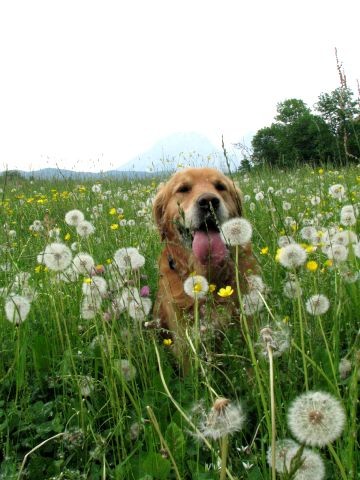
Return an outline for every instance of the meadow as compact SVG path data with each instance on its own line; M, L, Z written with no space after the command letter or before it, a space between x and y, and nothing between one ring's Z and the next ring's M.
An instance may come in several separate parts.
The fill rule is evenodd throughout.
M111 181L78 184L70 181L32 181L15 178L1 180L0 283L0 479L204 480L327 479L359 479L360 466L357 427L359 367L360 273L359 213L360 205L360 165L344 168L300 168L292 171L258 170L234 175L243 191L245 215L253 227L252 244L261 269L261 278L253 278L253 291L222 336L221 348L214 349L214 334L206 324L188 336L193 369L188 376L181 376L172 352L172 342L150 314L156 292L161 241L153 224L151 206L160 179ZM207 304L212 308L211 298L227 285L215 285L207 294Z

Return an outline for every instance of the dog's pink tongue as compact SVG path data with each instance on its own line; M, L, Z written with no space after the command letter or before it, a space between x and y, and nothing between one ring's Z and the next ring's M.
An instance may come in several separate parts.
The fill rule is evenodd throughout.
M225 257L227 250L225 245L218 232L210 232L196 231L194 235L192 246L193 253L199 261L203 264L209 262L217 264L221 262Z

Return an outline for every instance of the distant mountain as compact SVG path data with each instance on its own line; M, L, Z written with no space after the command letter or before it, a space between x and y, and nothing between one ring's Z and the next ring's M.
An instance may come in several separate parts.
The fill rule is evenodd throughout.
M149 149L118 168L119 171L138 171L161 172L175 169L179 165L202 166L209 166L224 169L226 169L226 164L223 152L212 144L208 138L198 133L192 132L173 133L172 134L157 142ZM231 168L238 167L239 161L230 155Z
M17 170L15 172L25 178L44 179L44 180L51 179L59 180L66 179L70 179L79 181L92 179L97 180L107 178L118 178L122 179L127 178L131 179L149 177L153 176L154 173L137 171L127 171L111 170L103 172L93 173L95 172L79 172L65 169L51 168L42 169L31 171L25 171ZM0 172L1 176L5 174L5 172ZM10 176L12 171L9 171Z

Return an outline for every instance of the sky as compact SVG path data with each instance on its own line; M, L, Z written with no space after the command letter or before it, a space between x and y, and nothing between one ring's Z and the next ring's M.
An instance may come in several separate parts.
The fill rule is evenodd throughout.
M356 0L215 0L12 0L0 2L0 170L16 168L26 170L57 166L80 171L96 171L116 168L144 152L161 139L175 132L198 132L219 147L222 135L227 146L240 141L271 123L276 113L276 104L288 98L301 98L312 108L321 92L329 92L340 86L334 51L336 47L347 77L348 85L355 92L360 78L359 27L360 2Z

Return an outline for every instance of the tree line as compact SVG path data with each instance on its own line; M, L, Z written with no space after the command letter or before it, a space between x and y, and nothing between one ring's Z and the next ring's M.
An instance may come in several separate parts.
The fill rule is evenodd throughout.
M253 166L268 165L284 168L302 164L321 165L328 162L339 165L351 162L360 163L360 112L359 99L355 99L353 91L346 86L342 86L329 93L322 93L314 107L315 113L300 99L288 99L277 104L277 113L272 124L259 130L252 139L252 150L243 155L242 168L249 168ZM235 145L241 148L241 144Z

